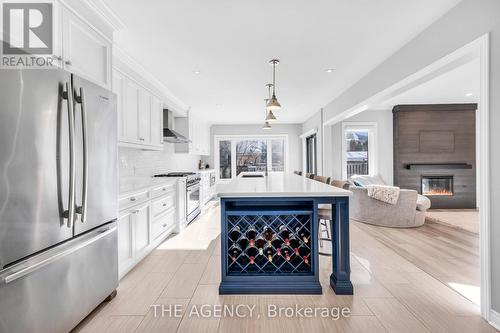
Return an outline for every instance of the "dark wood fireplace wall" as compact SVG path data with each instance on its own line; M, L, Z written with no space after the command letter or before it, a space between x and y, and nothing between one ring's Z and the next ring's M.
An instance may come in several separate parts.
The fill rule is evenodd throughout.
M413 189L422 192L422 179L426 176L434 177L438 176L453 177L453 195L429 195L433 208L476 208L476 152L475 115L478 104L430 104L428 105L398 105L393 108L394 148L394 184L403 188Z

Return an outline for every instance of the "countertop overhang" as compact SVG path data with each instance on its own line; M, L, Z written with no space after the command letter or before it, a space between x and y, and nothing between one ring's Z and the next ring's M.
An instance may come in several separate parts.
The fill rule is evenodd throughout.
M247 178L239 177L227 183L217 185L218 197L224 198L225 197L344 197L353 195L351 191L346 190L319 182L305 177L294 174L270 174L264 177Z

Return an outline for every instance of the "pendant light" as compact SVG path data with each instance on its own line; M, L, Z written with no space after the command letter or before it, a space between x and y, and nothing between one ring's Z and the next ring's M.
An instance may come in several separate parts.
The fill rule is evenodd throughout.
M281 109L281 106L276 97L275 91L276 83L276 65L280 63L278 59L273 59L269 62L273 67L273 91L272 95L267 104L267 110L271 111L275 111Z
M268 130L272 128L267 119L267 110L265 110L266 118L266 119L262 127L262 130ZM266 106L267 106L269 99L266 98L265 100Z
M277 120L277 119L273 113L273 111L272 110L268 110L266 114L266 116L265 120L268 122L273 122ZM270 83L266 85L268 89L268 95L269 99L266 100L266 110L267 108L268 102L271 98L271 87L274 85Z

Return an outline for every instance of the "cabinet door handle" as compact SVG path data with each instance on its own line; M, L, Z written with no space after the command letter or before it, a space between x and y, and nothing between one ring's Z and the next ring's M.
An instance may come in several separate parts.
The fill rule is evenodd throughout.
M165 203L164 202L163 207L166 207L168 205Z
M162 226L164 229L167 225L168 224L163 224Z
M72 62L68 60L64 62L65 64L71 66L72 64Z

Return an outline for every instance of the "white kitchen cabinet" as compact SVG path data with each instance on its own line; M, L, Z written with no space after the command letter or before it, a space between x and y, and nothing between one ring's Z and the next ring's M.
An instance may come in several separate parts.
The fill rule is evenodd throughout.
M121 196L119 200L119 205L120 209L118 223L118 254L119 276L122 277L167 237L173 232L179 231L176 227L178 224L177 195L176 191L178 184L165 184L147 189L143 189L125 196ZM185 198L185 184L185 180L183 185Z
M139 141L147 145L151 145L151 94L144 89L139 89L138 117L139 137Z
M60 45L60 60L63 68L80 76L109 89L111 86L111 55L112 41L106 38L65 6L61 6L60 19L60 35L56 34L62 38Z
M129 269L133 263L134 259L133 220L133 213L129 211L120 216L117 222L118 230L118 253L119 271L124 272Z
M150 244L150 209L148 204L134 210L135 219L134 221L135 243L134 248L137 256L141 256L147 249Z
M150 244L149 205L148 202L137 206L129 208L120 212L120 216L118 220L118 254L119 272L120 276L124 275L137 261L137 260L145 255L147 249Z
M215 187L215 170L209 170L211 171L206 171L201 173L201 180L200 189L201 193L200 198L201 196L201 204L203 208L216 194Z
M178 132L188 137L191 141L190 143L181 143L175 145L175 153L185 153L197 155L210 155L210 150L209 146L210 138L210 129L208 124L197 119L193 115L188 115L188 117L183 117L175 118L175 127Z
M117 71L113 71L112 82L112 90L117 96L117 101L118 131L118 140L123 141L125 137L125 125L124 116L125 114L123 110L125 102L124 100L125 92L124 93L125 85L125 77L121 73Z
M112 90L117 94L117 99L123 104L118 103L118 119L119 145L133 148L137 148L147 150L159 150L163 149L163 115L162 104L159 98L121 70L113 68L113 86Z
M159 98L153 95L151 99L151 144L156 145L161 147L163 144L163 107L161 102Z
M139 101L139 87L134 81L127 79L125 84L124 95L123 97L126 102L123 109L124 129L125 127L123 141L129 143L139 143L139 135L138 116L139 109L138 105Z

